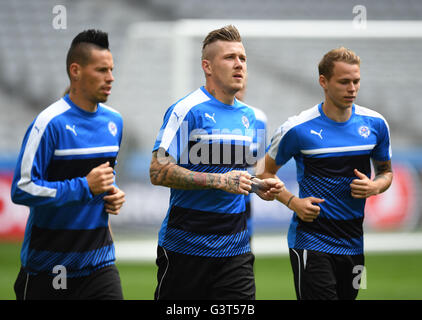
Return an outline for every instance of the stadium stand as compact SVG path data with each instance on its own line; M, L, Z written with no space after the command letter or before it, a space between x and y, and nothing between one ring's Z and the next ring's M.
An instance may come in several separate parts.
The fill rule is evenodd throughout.
M204 19L253 19L298 19L343 20L350 19L352 15L352 7L358 4L365 6L370 14L370 19L379 20L409 20L420 19L422 12L422 6L418 0L407 0L403 1L387 0L380 1L362 0L356 3L352 3L344 0L337 1L329 0L322 0L317 2L310 0L263 0L259 1L251 0L235 0L227 1L221 0L204 2L199 0L184 0L180 1L164 0L153 0L148 2L155 8L165 8L170 11L173 19L187 18Z
M83 29L96 28L109 31L111 39L111 49L117 56L121 44L118 40L123 39L127 28L133 22L151 19L152 15L137 7L134 11L130 3L118 4L112 1L61 1L66 9L66 29L55 30L52 25L54 15L52 10L57 5L57 1L47 0L33 1L29 0L7 1L1 0L0 6L0 107L3 115L0 121L0 126L3 131L15 132L20 138L18 143L13 139L9 139L10 134L1 134L0 145L8 150L18 150L25 128L29 122L22 119L32 117L62 94L67 86L68 81L65 69L65 57L72 38Z
M128 28L132 23L143 21L172 21L183 18L214 19L326 19L349 20L353 19L352 4L346 0L337 1L253 0L222 0L208 1L190 0L100 1L60 1L67 11L67 29L55 30L51 24L54 17L52 10L58 2L54 0L30 0L6 1L0 0L0 107L3 115L0 121L2 131L15 131L16 136L23 136L22 119L31 117L62 94L67 85L64 57L73 36L82 29L97 28L109 31L116 67L115 74L118 78L110 103L118 105L127 120L126 135L132 147L149 150L160 123L163 111L172 102L170 96L162 93L168 86L171 55L171 48L159 41L149 43L155 50L140 52L132 51L133 64L123 61L127 56L128 45L125 41ZM348 40L343 42L360 54L363 59L362 78L363 87L359 99L360 103L379 109L388 118L395 145L420 146L422 139L420 123L418 96L422 81L419 75L420 69L419 54L422 49L420 41L404 39L391 45L386 41L373 41L369 49L364 41ZM316 80L316 65L322 53L337 45L338 41L296 40L278 41L275 47L256 40L247 40L248 59L255 62L249 65L250 73L261 79L259 87L254 82L254 78L250 78L248 95L249 103L260 107L282 119L302 108L319 102L314 98L322 95ZM420 20L422 16L422 2L417 0L396 1L392 0L378 1L362 0L358 3L367 7L368 20ZM17 149L19 144L7 134L0 134L0 147L9 150ZM202 72L196 72L192 87L202 84ZM303 49L307 51L314 59L299 60ZM292 41L302 50L293 52L288 50ZM282 120L277 120L268 127L273 129ZM301 72L314 67L315 74ZM145 108L149 117L157 120L145 121ZM147 85L156 82L157 86ZM200 62L195 58L193 64Z

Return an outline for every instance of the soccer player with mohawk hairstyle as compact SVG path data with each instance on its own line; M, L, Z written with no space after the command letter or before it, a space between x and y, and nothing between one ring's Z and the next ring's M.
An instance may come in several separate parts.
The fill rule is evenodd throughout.
M277 179L260 180L251 176L246 170L248 166L247 155L251 145L256 119L254 111L235 97L236 93L244 87L247 73L245 51L238 30L233 26L227 26L210 32L203 42L202 66L205 76L205 84L170 107L164 117L164 122L153 149L150 174L152 184L171 188L170 205L159 234L157 257L158 272L155 299L187 299L218 300L225 299L248 300L255 299L255 285L253 268L254 258L250 248L244 197L252 190L252 184L257 185L256 193L266 200L273 200L285 185Z
M30 211L21 252L21 268L14 286L17 299L49 299L123 299L119 274L114 264L115 250L109 227L109 214L118 214L125 200L125 194L114 183L114 168L122 137L123 122L120 113L104 104L111 92L113 77L113 58L109 48L107 33L97 30L86 30L75 37L68 52L66 64L70 83L69 93L42 111L30 125L24 137L13 180L11 194L13 202L28 206Z

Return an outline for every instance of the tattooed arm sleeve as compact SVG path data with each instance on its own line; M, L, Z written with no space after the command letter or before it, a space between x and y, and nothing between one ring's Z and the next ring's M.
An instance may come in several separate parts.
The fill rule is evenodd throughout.
M177 189L193 190L198 189L220 189L232 193L247 194L248 190L250 190L250 183L247 183L251 177L246 171L231 171L224 174L200 172L191 171L176 164L174 159L170 156L159 156L160 152L153 152L150 168L150 179L152 184L164 186Z

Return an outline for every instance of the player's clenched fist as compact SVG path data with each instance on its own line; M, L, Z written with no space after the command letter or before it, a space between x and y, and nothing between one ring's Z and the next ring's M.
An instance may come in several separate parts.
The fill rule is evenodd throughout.
M120 210L123 205L125 201L125 193L117 187L113 186L112 190L108 192L108 195L104 196L105 205L104 205L106 212L110 214L117 215L120 213Z
M291 202L289 207L297 214L299 218L305 222L312 222L319 216L320 212L320 208L319 204L324 202L326 200L320 198L310 197L302 198L294 197Z
M222 175L221 184L221 189L228 192L237 194L241 194L248 195L251 188L251 175L245 171L241 171L233 170Z
M109 162L106 162L92 169L86 177L89 187L93 195L97 195L102 193L111 191L113 188L114 177L113 168L109 166Z

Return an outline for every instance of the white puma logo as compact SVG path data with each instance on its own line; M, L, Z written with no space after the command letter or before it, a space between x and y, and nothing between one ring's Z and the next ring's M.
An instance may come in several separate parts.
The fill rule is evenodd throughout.
M66 124L66 129L72 131L76 137L77 135L75 128L75 125L72 126L74 127L70 127L70 125Z
M214 123L216 123L215 119L214 118L215 114L214 112L212 116L207 113L205 113L205 117L210 119L213 120Z
M323 130L322 128L319 132L313 131L315 130L310 130L310 133L313 134L314 134L320 137L320 139L323 139L322 134L321 134Z

